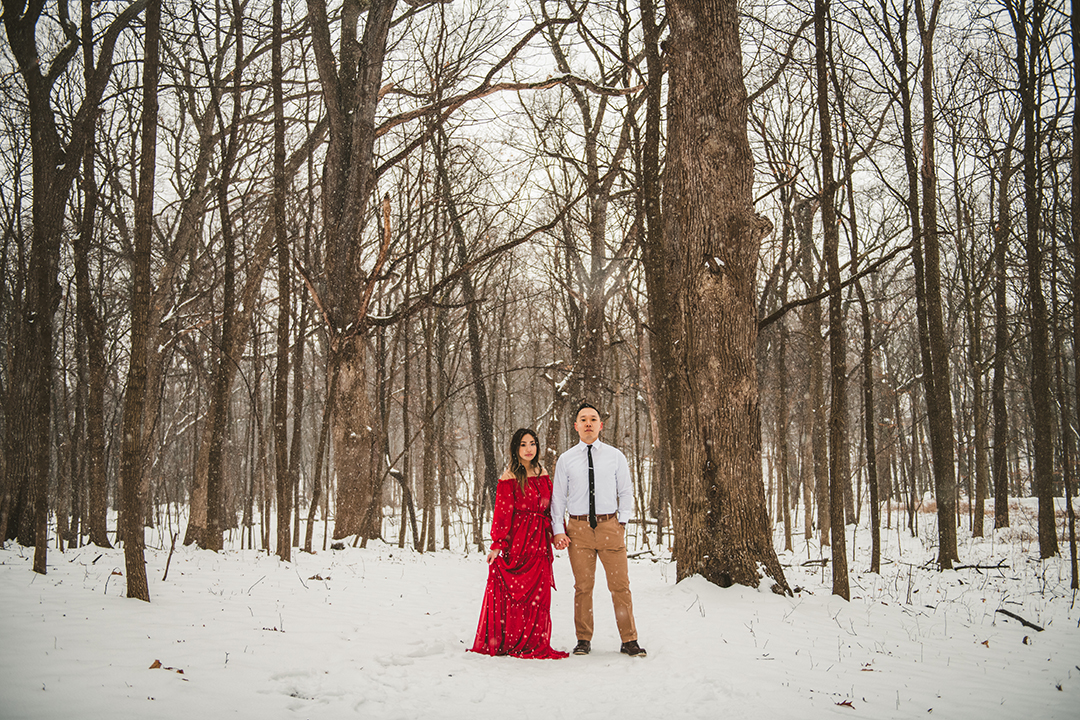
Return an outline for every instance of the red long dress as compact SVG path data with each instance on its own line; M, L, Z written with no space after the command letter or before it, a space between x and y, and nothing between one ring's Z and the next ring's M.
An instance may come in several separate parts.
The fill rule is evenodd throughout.
M546 474L529 478L523 492L516 479L500 480L498 484L491 531L491 548L503 551L491 564L475 641L471 651L489 655L509 655L522 658L549 659L566 658L568 654L550 648L551 627L550 608L551 590L554 586L551 518L549 508L552 490L552 480Z

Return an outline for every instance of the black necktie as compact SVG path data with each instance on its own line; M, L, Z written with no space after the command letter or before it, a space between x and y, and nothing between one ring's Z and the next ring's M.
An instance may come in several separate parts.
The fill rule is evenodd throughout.
M595 529L597 525L595 498L595 481L592 452L592 445L587 445L588 461L589 489L589 523L591 528Z

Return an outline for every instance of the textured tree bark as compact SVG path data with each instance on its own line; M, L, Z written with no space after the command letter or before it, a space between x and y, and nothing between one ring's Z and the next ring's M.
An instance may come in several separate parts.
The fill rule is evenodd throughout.
M364 221L374 184L375 117L388 35L396 0L344 1L341 10L341 38L338 58L333 54L326 0L308 0L309 22L329 127L323 182L323 226L326 232L326 288L323 307L330 329L333 360L338 364L339 392L331 419L336 475L338 482L334 540L352 535L377 536L375 507L381 486L379 446L372 403L367 386L365 342L366 304L371 295L361 296L357 289L370 285L359 259L366 246L362 239ZM357 39L358 18L367 10L362 37Z
M763 579L776 593L789 590L774 550L765 504L761 462L761 433L756 362L757 320L755 273L760 241L771 229L771 223L754 213L752 197L752 159L747 134L746 90L743 82L737 7L735 0L676 0L669 4L669 136L663 202L667 277L680 279L673 298L679 325L676 379L683 423L680 453L676 457L676 557L679 579L696 573L721 586L738 583L756 588Z
M143 513L145 506L142 477L142 456L144 441L142 423L146 399L147 348L151 287L150 266L153 229L158 111L158 82L161 0L150 0L146 10L146 29L144 41L143 88L138 193L135 203L133 284L131 302L131 347L127 382L124 396L120 469L122 493L121 515L128 597L150 602L144 554L144 532Z

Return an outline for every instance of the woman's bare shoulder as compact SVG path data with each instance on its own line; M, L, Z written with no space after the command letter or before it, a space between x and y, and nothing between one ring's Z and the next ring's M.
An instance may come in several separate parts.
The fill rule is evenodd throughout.
M508 467L500 477L498 481L512 480L517 478Z

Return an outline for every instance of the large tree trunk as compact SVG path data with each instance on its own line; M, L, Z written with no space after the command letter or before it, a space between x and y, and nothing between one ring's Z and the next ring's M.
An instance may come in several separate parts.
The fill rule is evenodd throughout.
M681 452L676 456L677 510L677 577L700 574L714 584L758 586L764 572L773 591L788 591L773 545L765 505L761 460L761 429L756 361L757 321L755 274L760 240L772 229L768 221L753 212L752 157L746 132L747 118L736 1L732 0L676 0L669 4L669 138L663 201L668 278L679 278L674 300L682 333L678 338L679 400L686 430Z
M374 183L375 118L388 34L396 0L373 0L364 6L356 0L346 0L341 7L341 32L339 56L334 57L326 0L308 0L308 22L312 30L313 50L320 77L329 130L323 181L323 226L326 231L326 291L323 304L331 336L331 363L337 363L338 393L331 416L338 504L333 535L336 540L351 535L376 536L380 530L374 526L381 478L377 424L367 385L365 339L368 293L362 295L357 290L370 284L359 258L363 252L362 229ZM365 8L367 15L362 38L357 38L358 21Z

